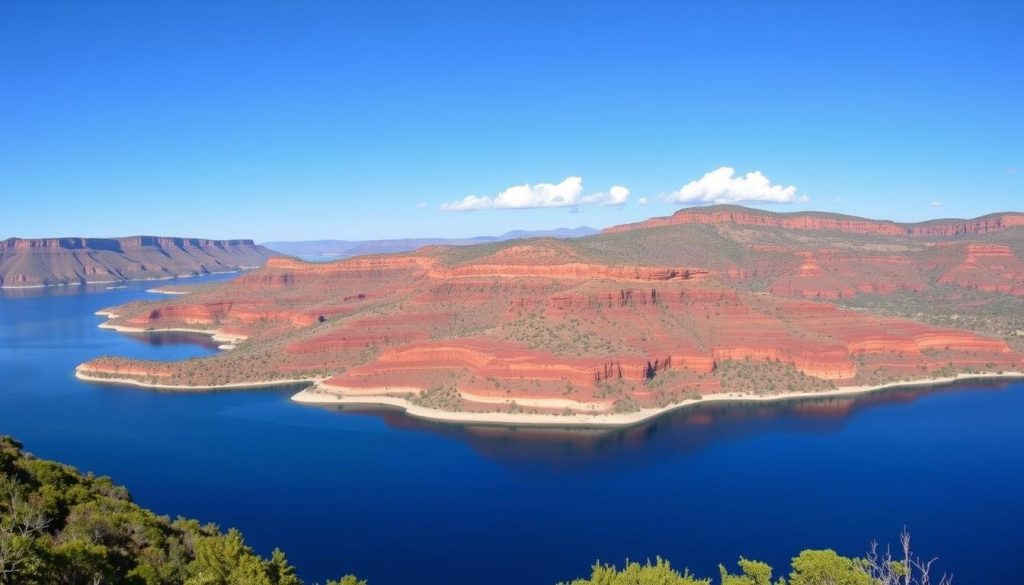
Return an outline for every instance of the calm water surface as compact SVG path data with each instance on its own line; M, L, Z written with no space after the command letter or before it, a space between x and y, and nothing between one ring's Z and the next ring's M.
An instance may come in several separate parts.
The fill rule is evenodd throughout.
M716 565L746 555L782 566L803 547L832 547L847 555L861 554L871 539L892 540L904 524L912 528L921 554L941 556L941 567L955 572L958 583L1011 583L1020 578L1016 557L1024 550L1024 384L974 384L953 388L896 391L855 400L826 400L777 405L704 407L671 415L650 424L616 432L550 431L459 427L418 422L391 411L346 411L293 404L282 390L194 394L157 392L80 383L72 375L76 364L103 353L166 360L208 355L217 350L204 336L176 334L129 336L98 328L97 309L155 295L145 292L153 283L136 283L121 289L74 287L0 292L0 433L15 435L34 453L112 477L129 487L139 504L173 516L179 514L240 528L260 553L280 545L310 582L355 572L376 585L416 583L473 584L481 582L542 585L586 573L592 561L663 556L706 575L717 574Z

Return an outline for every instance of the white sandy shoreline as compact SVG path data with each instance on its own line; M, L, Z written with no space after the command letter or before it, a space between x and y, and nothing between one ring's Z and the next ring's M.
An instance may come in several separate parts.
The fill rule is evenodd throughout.
M888 389L919 386L946 385L967 380L998 379L1024 379L1024 371L975 373L962 373L953 376L894 382L877 385L848 386L819 392L791 392L767 395L760 395L731 392L708 394L699 399L688 399L665 407L644 409L629 413L578 412L568 415L548 413L472 412L447 411L417 405L404 398L383 393L354 396L342 396L322 388L322 378L299 378L231 383L216 385L187 385L146 382L131 378L109 378L90 375L82 371L84 364L76 368L76 377L85 381L132 386L144 388L184 391L199 391L225 389L250 389L307 383L312 386L290 397L293 401L306 404L378 406L402 409L407 415L427 420L460 424L568 427L620 427L634 425L657 417L669 412L699 404L717 402L771 402L818 398L854 396ZM210 335L213 340L226 342L220 349L230 349L246 336L228 334L213 330L186 328L148 329L116 325L105 322L98 327L117 331L135 333L186 332ZM469 399L480 402L510 404L514 401L521 406L530 406L534 402L527 398L517 401L513 399L481 400L479 396ZM95 314L115 319L119 315L101 309Z
M75 377L80 380L99 383L139 387L143 388L192 392L215 390L269 388L280 386L287 386L305 383L316 383L319 379L311 378L279 379L209 385L183 385L152 383L132 378L113 378L91 375L83 371L83 366L79 365L75 371Z
M738 393L721 393L705 395L700 399L689 399L665 407L645 409L630 413L576 413L572 415L524 413L486 412L465 412L447 411L420 406L398 396L361 396L343 397L321 389L317 386L300 391L292 397L293 401L310 404L380 406L400 408L410 416L434 421L465 424L570 427L620 427L633 425L655 418L671 411L699 404L718 402L771 402L818 398L853 396L895 388L938 385L947 385L966 380L997 379L1024 379L1024 372L992 372L975 374L959 374L955 376L895 382L871 386L853 386L818 392L795 392L770 395L758 395Z
M143 388L182 391L197 391L268 388L306 383L313 386L300 391L291 397L293 401L306 404L327 405L378 406L402 409L409 416L433 421L461 424L565 427L624 427L650 420L672 411L701 404L723 402L770 403L805 399L854 396L890 389L917 386L948 385L967 380L1000 379L1024 379L1024 372L961 374L949 377L896 382L873 386L854 386L819 392L797 392L768 395L758 395L738 393L719 393L706 395L699 399L689 399L665 407L644 409L629 413L576 413L572 414L446 411L417 405L399 396L373 395L343 397L320 388L321 378L276 379L209 385L188 385L148 382L128 377L112 378L90 375L79 366L75 373L76 378L90 382L131 386Z

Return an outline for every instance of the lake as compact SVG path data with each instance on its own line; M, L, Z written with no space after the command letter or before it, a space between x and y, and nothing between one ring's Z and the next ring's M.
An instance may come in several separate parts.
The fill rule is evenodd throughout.
M172 393L81 383L73 377L76 364L102 354L172 360L208 355L218 350L205 336L188 334L126 335L98 328L97 309L158 295L146 292L152 282L111 289L100 286L1 291L0 305L0 434L14 435L30 452L111 477L129 488L137 502L162 514L182 515L241 529L252 546L264 554L279 545L311 583L353 572L375 584L550 584L586 574L595 558L611 562L662 556L706 576L716 576L718 562L733 563L740 555L767 561L780 570L802 548L831 547L846 555L862 554L872 539L893 543L904 524L913 532L918 552L955 574L957 583L1009 583L1020 577L1017 556L1024 548L1024 453L1024 383L974 383L931 389L895 390L869 396L763 405L707 405L670 414L649 424L616 431L572 431L461 427L417 421L394 411L306 406L290 402L291 390ZM184 283L230 278L221 274Z

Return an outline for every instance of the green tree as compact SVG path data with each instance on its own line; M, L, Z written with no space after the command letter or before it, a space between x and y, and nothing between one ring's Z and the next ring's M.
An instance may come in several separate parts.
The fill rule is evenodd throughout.
M116 572L108 557L108 549L102 545L90 543L78 540L62 543L52 549L50 553L48 577L49 581L55 585L76 585L82 583L102 583L111 582L116 579Z
M262 564L245 543L239 531L232 529L226 534L202 537L195 541L195 558L189 566L190 576L185 585L273 585Z
M627 561L625 567L620 571L615 566L598 563L593 565L590 579L578 579L573 581L568 585L710 585L710 579L698 579L694 577L686 569L682 574L673 569L667 560L657 558L653 564L649 561L642 564Z
M772 567L766 563L748 560L741 557L738 563L741 570L742 574L738 575L731 575L723 565L719 565L721 577L721 585L771 585Z
M355 576L350 574L344 576L339 580L328 580L324 585L367 585L367 581L359 579Z
M873 581L863 569L862 564L857 560L841 556L831 549L824 550L805 550L793 559L789 585L873 585Z
M264 568L267 575L273 585L302 585L301 580L297 577L295 569L288 561L283 551L277 548L272 551L271 557L263 563Z

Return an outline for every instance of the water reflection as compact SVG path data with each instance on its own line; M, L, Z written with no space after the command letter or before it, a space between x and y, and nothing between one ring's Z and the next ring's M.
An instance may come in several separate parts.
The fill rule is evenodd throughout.
M156 347L182 345L197 346L213 350L218 350L221 343L213 340L212 336L200 333L190 332L164 331L155 331L153 332L123 332L124 336L137 342Z
M123 287L123 285L112 283L104 283L102 284L89 284L63 285L39 287L0 288L0 298L15 299L43 297L51 297L72 296L116 290L112 287Z
M46 286L42 287L26 287L6 288L0 287L0 298L7 299L18 299L48 297L62 297L101 294L105 293L114 294L121 292L131 292L136 294L155 288L160 288L166 286L193 286L218 283L233 279L240 273L234 272L221 272L194 276L184 276L162 279L126 281L122 282L76 284Z
M389 428L430 432L465 442L481 455L511 465L539 466L562 469L605 466L612 463L643 466L659 459L683 457L706 449L724 441L734 441L774 432L810 434L834 434L845 428L853 418L862 412L874 408L907 404L927 395L985 390L1002 390L1014 383L1003 380L979 380L956 384L895 388L869 394L804 399L762 403L742 402L719 402L694 405L630 427L606 429L598 428L563 428L489 425L469 426L429 421L407 416L399 409L348 405L324 407L339 412L370 414L380 418Z

